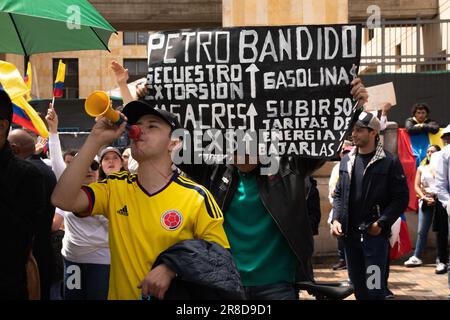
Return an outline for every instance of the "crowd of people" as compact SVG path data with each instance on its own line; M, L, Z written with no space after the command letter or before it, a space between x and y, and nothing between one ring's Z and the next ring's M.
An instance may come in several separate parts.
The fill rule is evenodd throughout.
M436 274L446 274L448 270L449 255L448 248L449 222L450 217L447 215L448 207L449 179L448 171L444 170L448 164L448 159L444 156L450 142L450 125L447 125L440 133L440 125L435 121L429 118L430 108L426 103L416 103L412 109L412 117L406 120L405 127L410 135L427 134L438 134L444 147L442 151L439 145L433 144L428 146L426 152L426 158L422 161L416 154L417 162L422 162L417 170L414 187L419 201L418 208L418 227L417 238L414 253L404 264L407 267L416 267L421 266L423 262L421 258L425 249L429 230L431 226L436 233ZM449 272L449 285L450 283L450 270Z
M114 61L111 67L125 103L120 115L125 121L119 126L104 117L98 118L80 151L62 150L58 134L58 116L51 104L45 118L49 129L48 160L44 163L31 133L20 129L10 130L12 119L12 104L7 94L0 89L0 162L2 166L0 210L5 215L1 236L6 258L0 268L0 299L28 299L32 286L38 286L41 299L90 300L119 299L222 299L297 300L299 296L295 283L302 280L314 281L312 262L314 240L320 221L320 202L316 182L310 175L324 164L326 160L289 156L281 157L278 172L272 175L262 175L259 170L262 165L251 161L248 156L231 164L173 164L171 155L182 147L183 141L172 136L173 131L182 128L175 115L131 96L126 85L128 78L127 70ZM357 299L384 299L388 296L389 240L392 225L407 208L409 196L405 175L398 159L383 148L379 134L385 129L390 104L386 104L379 114L366 112L362 108L357 113L349 141L345 142L340 153L341 161L332 171L329 198L333 208L329 218L331 233L338 238L339 262L335 269L346 268ZM428 150L426 162L417 170L416 191L420 199L418 240L414 254L404 265L421 266L421 258L432 221L437 234L438 259L436 273L447 272L448 251L449 173L450 149L431 145ZM413 108L413 117L404 125L410 134L439 131L439 125L428 118L429 107L422 103ZM126 131L126 124L139 126L140 135L123 152L110 145ZM352 83L351 95L361 108L367 101L367 90L357 77ZM374 265L380 269L381 286L369 288L367 268ZM39 282L31 281L26 267L32 262L38 265ZM450 142L450 125L442 132L442 141ZM143 85L137 91L140 98L147 93Z

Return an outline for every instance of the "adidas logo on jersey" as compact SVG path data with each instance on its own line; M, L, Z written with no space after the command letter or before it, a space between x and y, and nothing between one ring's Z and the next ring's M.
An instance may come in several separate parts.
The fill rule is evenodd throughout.
M117 214L123 215L124 216L128 216L128 212L126 204L122 209L117 210Z

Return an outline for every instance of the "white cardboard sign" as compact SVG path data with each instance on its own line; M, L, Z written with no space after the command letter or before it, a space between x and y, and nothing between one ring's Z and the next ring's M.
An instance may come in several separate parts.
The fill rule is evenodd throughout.
M367 104L365 106L365 111L376 111L381 110L384 103L389 102L392 106L396 106L396 97L393 82L386 83L366 88L369 96Z

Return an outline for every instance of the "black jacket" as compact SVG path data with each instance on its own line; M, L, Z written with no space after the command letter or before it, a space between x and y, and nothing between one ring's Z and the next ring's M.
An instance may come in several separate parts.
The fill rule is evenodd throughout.
M435 134L440 131L439 130L440 128L438 123L432 120L428 119L426 119L422 127L415 127L415 126L418 122L416 121L414 117L412 117L407 119L405 123L405 127L406 131L410 134L429 133Z
M28 299L26 275L26 265L37 223L42 218L45 207L44 183L43 176L36 167L29 162L18 158L14 156L8 142L0 152L0 236L1 252L0 275L0 299Z
M364 214L363 223L367 225L377 221L382 228L382 235L389 236L392 225L406 209L409 201L409 193L404 172L399 160L383 149L380 143L374 156L367 166L364 173L363 180L364 197L362 201L364 205L363 212ZM333 215L333 220L339 221L342 225L344 236L347 235L349 218L348 214L351 180L357 147L342 159L339 171L339 179L335 189Z
M257 175L257 182L261 201L274 220L280 231L285 238L299 261L301 272L309 275L312 281L312 276L309 266L313 251L314 242L306 205L305 178L326 161L319 159L311 159L296 157L281 157L278 172L273 175L259 175L259 167L252 173ZM226 220L226 213L239 183L237 168L231 165L181 165L180 168L196 181L209 189L223 212Z
M213 242L209 242L204 240L193 239L179 242L160 254L153 265L153 268L161 264L166 265L178 275L172 282L165 296L165 300L182 300L186 299L201 300L218 300L216 299L234 300L243 298L243 290L239 274L232 258L230 251Z
M314 236L319 234L319 227L321 218L320 197L319 191L317 187L317 181L310 176L305 179L306 198L307 204L307 209L312 232Z
M56 177L51 168L44 163L38 155L34 155L27 159L27 160L37 167L44 177L45 193L45 200L46 204L43 219L40 219L36 227L36 233L33 244L33 254L39 267L40 278L41 300L50 300L50 290L51 280L55 271L54 268L55 263L51 240L51 228L55 212L55 208L51 202L51 195L56 185L57 181Z

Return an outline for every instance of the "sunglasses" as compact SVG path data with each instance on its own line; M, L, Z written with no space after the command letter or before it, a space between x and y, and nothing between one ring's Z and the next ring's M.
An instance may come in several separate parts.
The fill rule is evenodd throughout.
M93 171L97 171L99 168L99 164L98 162L94 160L91 164L90 167L91 170Z

